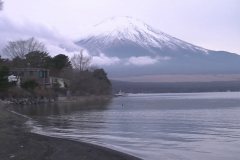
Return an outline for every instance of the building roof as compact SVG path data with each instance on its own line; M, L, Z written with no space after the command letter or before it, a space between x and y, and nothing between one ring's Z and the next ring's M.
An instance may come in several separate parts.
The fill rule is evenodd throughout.
M38 68L13 68L15 69L10 69L10 71L50 71L50 69Z

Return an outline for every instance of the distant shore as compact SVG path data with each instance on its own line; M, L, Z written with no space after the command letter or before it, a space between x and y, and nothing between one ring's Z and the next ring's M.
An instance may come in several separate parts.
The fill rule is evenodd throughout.
M6 160L13 159L20 160L40 160L44 159L49 160L104 160L139 160L139 158L119 152L114 150L99 146L82 142L78 142L64 139L49 137L32 133L30 133L28 127L25 123L27 120L26 118L13 114L7 110L8 106L4 106L0 103L0 154L1 160ZM65 103L72 102L81 102L90 101L94 100L97 101L103 98L111 98L111 96L96 96L91 97L81 97L60 101Z

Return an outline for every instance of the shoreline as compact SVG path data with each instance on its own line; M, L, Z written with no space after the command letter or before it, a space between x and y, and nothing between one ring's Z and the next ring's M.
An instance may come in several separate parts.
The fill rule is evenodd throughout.
M44 159L49 160L69 160L67 159L76 160L82 160L80 159L89 160L120 160L124 159L129 160L139 160L141 159L121 152L104 147L84 142L52 137L47 136L29 132L26 123L26 118L16 114L14 114L6 110L11 105L4 106L0 104L0 154L1 160L13 159L20 160L40 160ZM68 103L67 101L63 103ZM81 102L83 98L82 97Z

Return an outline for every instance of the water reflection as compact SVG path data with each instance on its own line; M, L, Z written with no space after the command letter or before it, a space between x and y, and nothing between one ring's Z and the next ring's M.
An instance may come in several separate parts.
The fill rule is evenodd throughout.
M21 114L28 115L26 116L33 117L45 117L55 115L61 116L62 115L72 114L73 112L82 111L89 110L87 111L96 110L106 110L108 107L108 105L111 101L111 99L101 99L103 100L98 100L83 102L85 103L70 102L66 103L64 102L54 103L40 104L36 105L32 105L18 106L16 105L12 107L12 110Z
M33 118L31 122L32 124L33 122L39 127L43 127L44 131L45 130L55 129L56 132L66 132L61 130L62 129L67 129L74 128L73 125L79 129L83 129L87 126L83 124L85 123L74 124L74 121L79 120L85 121L87 120L83 120L81 115L87 112L93 112L95 111L100 112L108 109L109 103L111 103L111 99L103 99L101 100L96 100L79 103L77 102L66 103L62 102L56 103L41 104L37 105L31 105L21 106L15 105L10 109L14 111L27 116L31 118ZM93 125L95 120L95 123L101 123L98 121L103 121L101 116L93 116L90 121ZM87 129L91 128L88 125ZM77 115L79 116L74 116Z

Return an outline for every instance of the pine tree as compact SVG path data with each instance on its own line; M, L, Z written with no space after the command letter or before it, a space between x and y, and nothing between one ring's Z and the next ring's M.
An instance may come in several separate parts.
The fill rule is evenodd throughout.
M2 95L6 94L7 91L9 87L9 84L7 76L9 76L9 68L6 66L2 66L0 69L0 94Z

